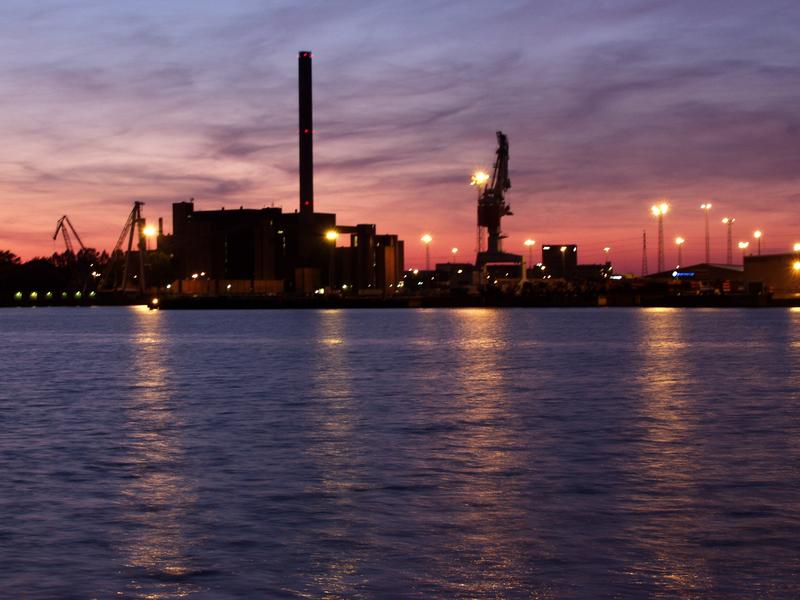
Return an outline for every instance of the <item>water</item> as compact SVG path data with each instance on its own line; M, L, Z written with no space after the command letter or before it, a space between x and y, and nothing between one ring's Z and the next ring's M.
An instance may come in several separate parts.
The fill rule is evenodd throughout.
M800 312L787 310L714 310L626 309L151 312L140 308L55 309L0 310L0 596L29 598L462 597L798 597L800 589Z

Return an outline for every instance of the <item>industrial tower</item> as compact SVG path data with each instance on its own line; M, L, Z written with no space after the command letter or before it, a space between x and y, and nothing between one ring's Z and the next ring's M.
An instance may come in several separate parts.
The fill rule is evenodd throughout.
M491 180L487 182L478 199L478 227L487 229L487 252L478 252L477 265L481 267L488 262L521 262L521 256L503 253L501 241L504 237L501 231L501 220L503 216L509 216L513 214L505 200L505 193L511 186L508 167L509 155L508 137L499 130L497 134L498 147L492 176Z

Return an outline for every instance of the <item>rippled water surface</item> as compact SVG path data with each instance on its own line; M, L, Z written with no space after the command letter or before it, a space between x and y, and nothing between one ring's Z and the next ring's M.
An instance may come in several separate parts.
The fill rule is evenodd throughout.
M479 597L799 597L800 589L800 313L787 310L650 310L630 309L151 312L140 308L53 309L0 309L0 598Z

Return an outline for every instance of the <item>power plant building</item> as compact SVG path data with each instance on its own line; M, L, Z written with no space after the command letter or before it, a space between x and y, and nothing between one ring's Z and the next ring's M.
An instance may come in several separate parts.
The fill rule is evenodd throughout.
M220 293L224 291L248 293L288 293L309 294L324 287L348 290L369 290L386 293L395 290L403 274L404 244L394 235L378 235L374 224L337 226L335 214L314 212L313 177L313 131L311 69L311 53L303 50L298 57L299 92L299 210L286 214L279 208L198 211L193 201L173 203L173 233L171 245L178 274L178 291L184 293ZM337 241L348 240L350 246L338 247Z

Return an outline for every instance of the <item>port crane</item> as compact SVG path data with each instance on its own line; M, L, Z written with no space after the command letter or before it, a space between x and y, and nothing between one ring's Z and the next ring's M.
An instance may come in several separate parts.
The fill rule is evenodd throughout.
M58 219L56 228L52 237L55 241L61 232L68 253L75 254L72 239L73 235L81 250L86 250L86 249L79 235L67 215L63 215L60 219Z
M141 208L144 203L139 201L135 201L109 259L98 286L98 291L131 291L128 287L128 278L133 250L134 235L138 233L138 286L138 291L144 294L146 290L144 267L145 242L143 230L144 222L141 212ZM117 282L115 277L112 282L114 269L118 261L124 254L124 262L121 281ZM123 253L122 248L125 243L127 237L127 250Z
M502 235L500 225L502 216L514 215L505 200L505 193L511 186L508 169L509 151L508 137L499 130L496 134L498 145L492 178L487 181L478 199L478 228L485 227L488 235L487 250L485 260L495 260L496 256L502 253L501 240L507 236Z

